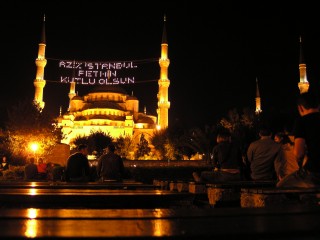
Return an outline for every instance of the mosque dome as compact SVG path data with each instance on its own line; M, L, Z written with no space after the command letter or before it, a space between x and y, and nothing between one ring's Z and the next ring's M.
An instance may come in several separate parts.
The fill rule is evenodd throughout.
M108 92L119 93L127 95L127 93L123 88L118 85L101 85L94 87L91 91L90 89L90 93L104 92Z
M118 104L114 102L108 101L98 101L94 102L86 103L84 107L83 106L83 110L89 109L104 108L112 109L121 110L123 111L124 109Z
M73 97L72 100L83 100L83 97L77 95Z

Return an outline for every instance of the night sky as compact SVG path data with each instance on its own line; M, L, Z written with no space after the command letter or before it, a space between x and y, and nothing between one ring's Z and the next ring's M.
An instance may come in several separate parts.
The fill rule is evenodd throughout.
M7 13L1 15L2 67L0 95L1 109L5 109L16 102L35 97L33 83L36 73L35 60L37 56L41 33L43 15L46 14L46 57L48 61L45 71L45 79L47 83L44 90L44 100L48 109L58 116L60 105L65 112L68 105L69 84L60 83L61 70L58 66L59 60L94 61L106 62L111 61L133 61L138 64L138 68L127 74L135 77L135 84L121 85L129 94L133 93L140 100L140 112L146 106L148 114L156 115L158 83L160 72L159 62L164 13L167 18L166 22L170 64L168 72L170 82L169 97L171 104L169 111L169 124L178 123L191 127L215 124L219 118L224 117L230 109L255 108L255 98L256 78L259 84L263 113L272 116L277 120L289 121L296 115L295 98L299 92L298 88L299 76L299 35L302 37L305 60L307 67L307 77L311 87L320 89L320 16L317 11L317 7L309 1L289 5L278 1L212 1L98 1L94 0L88 1L28 1L10 1L4 9ZM76 86L80 96L90 91L93 86Z

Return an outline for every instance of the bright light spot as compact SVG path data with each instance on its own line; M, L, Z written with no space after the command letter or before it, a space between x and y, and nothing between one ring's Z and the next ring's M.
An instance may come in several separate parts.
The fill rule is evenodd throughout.
M30 208L26 210L28 211L27 212L28 218L29 218L33 219L37 217L37 215L38 209Z
M37 143L31 143L30 147L33 152L36 152L37 151L39 146L38 145Z

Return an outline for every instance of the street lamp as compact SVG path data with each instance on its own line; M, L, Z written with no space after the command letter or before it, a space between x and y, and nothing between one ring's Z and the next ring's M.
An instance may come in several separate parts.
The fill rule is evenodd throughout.
M37 151L39 146L38 145L37 143L31 143L30 147L34 154L35 160L36 158L36 151Z

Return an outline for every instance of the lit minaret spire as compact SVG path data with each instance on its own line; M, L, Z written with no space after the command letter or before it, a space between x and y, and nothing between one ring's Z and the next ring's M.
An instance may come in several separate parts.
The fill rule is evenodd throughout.
M73 81L71 82L70 83L70 91L68 95L69 97L69 109L67 110L70 110L71 102L72 98L75 96L76 96L75 88L76 84L77 83Z
M44 16L42 28L41 40L39 44L38 52L38 56L36 59L35 63L37 68L36 73L36 77L34 81L35 92L34 101L39 107L41 111L45 107L45 103L43 100L43 90L46 84L46 82L44 79L44 69L47 63L47 61L45 58L46 39L45 38L45 16Z
M159 90L157 97L158 99L158 107L157 111L158 117L158 127L162 129L164 129L168 127L168 110L170 107L170 103L168 100L168 89L170 84L170 80L168 78L168 69L170 62L168 58L168 47L166 31L166 16L164 16L164 22L162 39L161 50L161 58L159 59L160 71L160 79L158 80Z
M306 92L308 92L309 87L309 83L307 79L306 66L303 53L302 44L302 40L300 35L300 59L299 64L300 78L300 82L298 83L298 87L300 91L300 94Z
M256 104L256 108L255 112L258 116L262 111L261 106L261 101L259 89L258 84L258 79L256 79L256 99L255 97Z
M72 81L70 83L70 90L68 95L69 97L69 109L67 110L70 110L71 102L72 98L75 96L76 96L75 88L76 84L76 82ZM74 69L76 68L73 68L73 79L75 76ZM73 66L75 65L75 61L73 61Z

